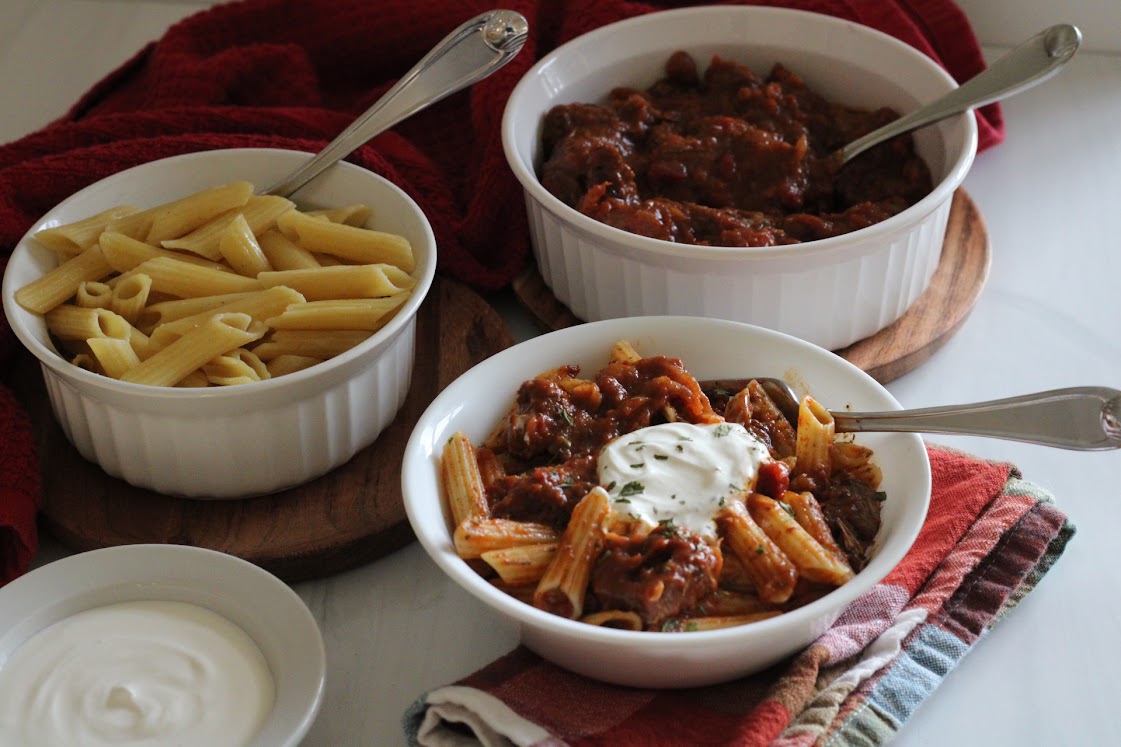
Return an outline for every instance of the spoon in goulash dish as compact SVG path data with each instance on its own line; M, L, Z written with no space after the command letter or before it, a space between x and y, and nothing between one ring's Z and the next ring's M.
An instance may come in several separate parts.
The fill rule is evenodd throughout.
M828 158L833 169L839 168L857 155L872 147L901 134L935 123L953 115L1011 96L1041 83L1053 76L1074 56L1081 42L1081 33L1077 27L1067 24L1061 24L1046 29L1010 51L983 71L949 93L861 137L833 152Z
M450 33L410 70L401 77L395 85L321 151L294 172L267 189L263 193L287 197L339 160L344 158L364 143L403 120L454 93L487 77L511 60L522 48L528 36L528 23L522 15L510 10L492 10L471 19Z
M1073 387L969 404L880 412L829 412L833 416L835 432L912 432L983 436L1076 450L1103 450L1121 448L1121 391L1103 387ZM773 402L792 424L797 422L799 399L786 381L775 378L755 378Z

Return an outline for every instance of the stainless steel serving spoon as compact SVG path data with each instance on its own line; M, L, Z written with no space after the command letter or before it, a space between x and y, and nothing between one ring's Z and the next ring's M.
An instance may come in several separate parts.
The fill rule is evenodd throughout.
M1063 24L1053 26L1039 33L1012 50L981 72L951 92L892 122L842 147L829 156L831 168L838 168L857 155L874 146L899 135L937 122L950 116L1011 96L1041 83L1053 76L1072 58L1080 46L1081 32L1074 25Z
M522 15L514 11L501 9L486 12L466 22L450 33L410 70L386 93L321 151L295 171L267 189L263 193L287 197L363 144L401 121L452 94L487 77L511 60L522 48L528 36L528 23Z
M1121 448L1121 391L1103 387L1074 387L976 403L884 412L832 412L836 432L913 432L984 436L1076 450L1101 450ZM797 420L799 399L787 382L774 378L756 378L759 383L792 424Z

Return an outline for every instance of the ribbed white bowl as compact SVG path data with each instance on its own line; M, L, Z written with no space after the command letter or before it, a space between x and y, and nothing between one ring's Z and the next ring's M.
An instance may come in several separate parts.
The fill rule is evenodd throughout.
M783 247L747 248L687 246L635 235L597 222L566 205L542 188L536 171L540 164L540 128L543 115L556 104L600 101L615 86L646 87L663 75L664 62L675 49L687 50L703 65L714 53L741 62L762 73L779 61L803 77L810 87L833 101L871 108L886 105L904 113L956 87L954 80L933 61L901 41L867 27L819 14L765 7L700 7L654 13L607 26L571 41L545 56L523 77L508 101L503 120L503 143L508 162L524 189L535 259L544 280L558 299L585 321L631 316L666 314L698 315L748 322L781 331L834 350L879 331L903 315L927 287L939 261L952 197L964 178L976 153L976 123L971 115L961 115L915 133L916 148L931 169L936 186L932 193L911 208L877 225L838 237Z
M30 238L38 230L88 216L117 204L155 205L209 186L245 178L263 187L289 172L310 154L272 149L237 149L196 153L152 162L111 176L75 194L41 219L15 249L4 274L4 311L21 342L39 359L53 411L64 432L81 454L113 476L161 493L205 499L239 498L277 491L314 479L346 461L374 441L395 416L408 393L413 363L416 313L431 286L436 265L435 240L425 215L403 191L374 173L342 162L306 186L294 198L301 207L338 207L361 202L374 207L373 227L407 236L417 257L417 284L409 300L390 323L356 348L314 367L273 380L227 388L181 389L128 384L86 371L63 361L50 341L43 318L25 310L13 301L14 291L55 265L54 255Z

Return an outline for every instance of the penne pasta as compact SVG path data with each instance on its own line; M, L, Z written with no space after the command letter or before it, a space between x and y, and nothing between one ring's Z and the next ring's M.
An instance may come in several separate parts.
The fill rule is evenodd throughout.
M254 347L253 351L266 363L282 355L292 355L325 359L332 358L343 353L368 339L371 333L363 330L277 330L271 336L269 340Z
M252 183L245 181L240 181L229 184L205 189L175 201L157 207L150 210L152 221L145 239L147 243L158 244L163 241L179 238L207 223L217 216L236 208L244 206L253 194L254 189Z
M93 355L96 359L103 374L115 379L119 379L126 373L140 363L139 357L127 339L105 338L91 338L87 342Z
M747 499L747 507L752 517L767 536L773 541L796 568L800 577L812 582L840 586L853 577L853 571L841 558L818 543L811 534L796 521L793 515L772 498L754 492Z
M65 258L74 256L97 244L99 237L111 222L130 214L137 212L138 208L127 206L117 206L101 212L90 217L59 226L43 229L35 233L34 237L38 242Z
M411 290L416 282L409 274L395 266L386 264L369 264L365 265L341 265L280 271L266 271L257 277L264 287L279 285L290 287L300 292L309 301L357 298L375 298L398 295Z
M457 526L453 536L453 542L460 557L471 559L480 557L485 553L519 546L549 543L555 544L558 540L558 533L547 525L530 522L524 522L480 516L474 516L464 520Z
M255 354L243 348L239 348L215 358L203 365L201 370L206 377L209 384L224 386L229 386L256 382L268 379L271 375L266 367Z
M440 468L444 486L454 525L458 528L469 519L485 517L489 514L484 485L477 461L474 446L465 434L457 432L450 437L443 447Z
M540 580L534 595L534 605L551 613L572 619L582 617L585 594L591 574L593 562L599 552L604 535L604 525L610 511L609 497L604 489L597 486L587 493L575 507L553 559Z
M614 628L624 630L638 631L643 629L643 623L641 618L636 612L625 610L606 610L586 615L580 618L581 622L602 627Z
M104 280L114 270L105 259L99 246L94 246L65 261L39 278L18 289L15 294L15 300L24 308L32 313L43 314L74 296L83 282Z
M147 274L152 280L151 291L184 298L245 292L258 290L262 287L256 279L242 276L234 273L221 271L166 257L157 257L145 261L133 269L137 272Z
M159 386L172 386L213 358L250 343L260 338L266 332L262 325L258 328L251 328L252 318L245 314L218 314L202 325L191 330L177 340L145 360L122 376L122 381Z
M265 320L267 324L277 330L364 330L370 332L378 330L391 320L394 312L404 304L408 297L407 292L383 298L326 300L291 304L280 314Z
M270 263L261 248L252 230L242 214L238 214L230 222L219 238L219 252L228 264L239 274L247 277L256 278L260 273L272 270Z
M309 368L321 362L322 359L313 357L297 355L285 354L272 358L266 365L267 370L272 378L282 376Z
M323 217L333 222L359 227L365 226L371 216L372 210L368 205L356 204L338 208L305 211L307 215L314 217Z
M109 308L131 324L135 325L147 302L151 288L151 279L147 274L137 273L118 283L112 289Z
M74 303L79 306L89 308L110 308L112 301L113 289L107 284L97 281L83 281L79 286L75 296Z
M45 315L46 326L51 334L62 340L86 340L105 337L129 341L131 333L129 322L108 309L82 307L69 304L64 304L53 309Z
M787 601L793 593L798 577L797 568L769 536L758 525L742 501L730 501L720 513L717 519L723 530L725 541L741 563L756 590L760 599L771 604L780 604Z
M803 397L799 408L795 452L796 461L795 468L798 472L809 474L827 476L831 473L831 448L834 438L834 423L832 415L819 403L808 395Z
M278 230L270 229L257 238L262 251L270 264L275 271L303 270L322 267L314 255L301 247Z
M295 208L295 204L286 198L273 195L251 196L243 206L235 208L215 217L184 236L161 241L160 245L167 249L173 249L193 253L212 260L218 260L221 256L219 245L222 235L232 221L240 214L250 227L254 235L259 235L274 225L279 215Z
M337 223L312 217L298 211L290 211L278 217L277 222L279 229L310 252L326 254L361 264L391 264L411 273L415 268L415 258L410 244L404 237L380 231Z
M165 257L229 273L231 269L219 263L196 256L157 247L118 232L110 231L102 234L99 244L106 259L115 271L126 274L145 261L158 257Z
M529 584L538 582L556 554L558 542L544 542L526 545L521 545L482 552L479 557L495 571L504 582L515 586Z
M819 503L810 492L794 492L786 491L783 501L792 508L794 518L821 546L834 555L847 563L844 552L838 545L829 528Z

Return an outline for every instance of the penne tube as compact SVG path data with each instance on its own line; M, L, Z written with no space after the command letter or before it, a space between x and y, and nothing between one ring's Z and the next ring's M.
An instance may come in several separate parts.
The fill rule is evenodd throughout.
M363 227L368 221L372 213L371 207L364 204L356 204L340 208L313 210L306 211L307 215L314 217L323 217L333 222L359 227Z
M826 549L777 502L768 496L752 492L747 499L747 507L752 517L766 535L770 537L797 569L800 577L812 582L840 586L853 577L853 570L841 558Z
M292 304L282 313L265 321L269 326L279 330L365 330L371 332L378 330L393 318L393 313L410 297L407 292L384 298L328 300Z
M668 632L694 632L719 629L744 625L772 618L783 613L779 610L771 610L741 615L713 616L705 616L676 619L663 626L662 630Z
M111 308L113 290L106 284L99 281L83 281L77 289L74 301L76 305L87 308Z
M299 291L309 301L340 299L376 298L396 295L412 289L416 282L408 273L392 265L382 264L349 265L266 272L257 277L263 286L285 285Z
M141 328L150 330L161 324L165 324L180 319L216 309L230 302L260 291L250 291L245 293L223 294L171 300L150 304L141 314L138 324Z
M184 298L245 292L258 290L262 287L256 279L217 270L166 257L157 257L146 261L134 268L135 272L147 274L152 278L151 291L165 293L180 298Z
M534 595L534 605L548 612L572 619L582 617L585 596L593 565L600 551L604 534L604 524L610 512L609 497L603 488L597 486L587 493L575 507L553 559L539 582Z
M783 501L792 508L794 518L820 545L840 559L847 561L844 551L837 545L820 506L813 494L809 492L796 492L786 491Z
M236 208L244 206L253 194L254 189L252 183L245 181L238 181L230 184L204 189L182 198L151 209L152 221L145 240L151 244L158 244L163 241L180 238L210 221L217 216Z
M606 627L625 630L638 631L644 630L641 617L635 612L627 610L605 610L580 617L581 622L602 627Z
M174 385L177 388L203 388L208 387L210 383L207 376L201 369L197 369L186 376Z
M102 235L100 245L106 259L115 271L126 274L145 261L158 257L165 257L229 273L230 269L223 264L192 255L159 248L128 236L122 233L109 231Z
M245 314L218 314L202 325L191 330L177 340L146 359L122 377L122 381L159 386L172 386L193 371L218 356L257 340L266 332L262 325L252 324L252 318Z
M220 305L208 308L195 314L159 325L156 329L163 330L165 334L174 332L180 334L203 323L216 313L246 313L255 320L264 322L274 316L283 312L289 306L302 303L304 300L301 294L285 286L278 286L262 290L236 295Z
M138 208L130 206L117 206L84 219L38 231L34 236L37 241L65 259L74 256L98 243L99 237L112 221L138 211Z
M728 501L717 517L717 522L723 533L725 541L742 564L745 573L750 578L759 598L769 604L780 604L788 600L793 593L798 577L797 569L770 537L756 523L744 503L738 500Z
M278 217L277 222L279 229L310 252L323 253L361 264L373 264L386 263L394 265L407 272L415 270L415 259L412 248L407 239L400 235L342 224L316 218L297 211L290 211Z
M292 355L279 355L269 361L266 365L267 370L269 371L270 377L274 378L296 372L310 367L322 362L322 359L308 356Z
M220 236L219 251L228 264L239 274L248 277L256 278L259 274L273 269L243 215L237 214Z
M457 526L453 535L453 540L457 553L461 558L468 559L480 558L483 553L519 546L558 542L558 534L553 528L543 524L482 516L474 516L466 519Z
M69 359L70 364L99 375L104 375L104 371L100 368L100 364L92 354L87 352L83 352L75 355Z
M147 302L151 287L151 279L147 274L137 273L118 283L113 287L109 307L113 311L121 316L132 325L135 325Z
M627 364L632 364L641 359L641 356L628 340L618 340L612 347L610 353L610 361Z
M723 588L719 588L704 598L694 609L689 612L688 616L728 616L753 614L766 611L772 611L774 607L764 602L754 593L732 591Z
M802 398L799 408L795 448L795 471L805 474L827 476L831 473L831 448L834 438L834 421L832 415L819 403L811 397L807 395Z
M441 475L452 517L453 524L459 528L466 520L488 516L489 512L484 485L477 461L475 447L467 436L460 431L451 435L443 447L440 466Z
M266 363L281 355L295 355L327 359L341 354L368 339L371 333L363 330L276 330L270 339L252 348L255 353Z
M524 585L538 582L551 562L557 550L558 542L548 542L536 544L523 545L482 552L479 557L492 568L504 582L513 585Z
M15 300L24 308L32 313L43 314L74 296L82 283L88 281L99 281L111 274L112 268L105 259L100 248L96 245L65 261L35 280L19 288L15 293Z
M293 209L295 205L291 200L274 195L262 195L251 197L244 205L217 216L210 221L184 236L159 242L165 248L185 251L213 260L218 260L221 256L219 245L222 236L231 221L240 214L250 227L254 235L258 236L275 224L278 216Z
M101 371L107 376L119 380L126 372L139 365L140 359L130 343L127 339L105 338L90 338L87 342L93 355L99 363Z
M46 326L51 334L63 340L87 340L93 338L111 338L129 341L131 333L131 325L117 314L107 309L81 307L70 304L64 304L53 309L45 315Z
M278 230L270 229L258 237L259 246L270 264L275 271L305 270L321 267L320 263L312 253L301 247Z
M256 355L246 349L240 348L219 356L203 365L201 369L210 384L222 386L228 386L256 382L271 378L269 371Z

